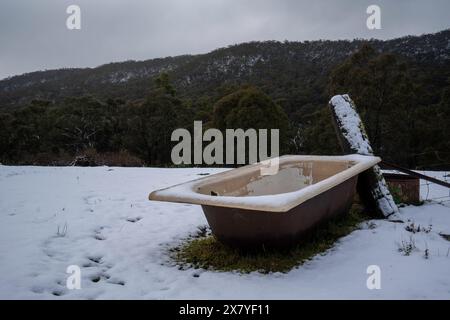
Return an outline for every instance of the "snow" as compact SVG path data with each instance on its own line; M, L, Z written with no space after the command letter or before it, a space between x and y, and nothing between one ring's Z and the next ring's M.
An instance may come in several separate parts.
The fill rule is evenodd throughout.
M383 177L381 180L379 180L375 188L371 191L375 199L377 199L378 204L382 212L388 217L392 216L396 216L398 212L398 209L390 192L386 182ZM377 165L373 167L373 169L378 177L382 177L380 167Z
M373 155L373 151L371 147L367 136L364 131L364 127L360 118L356 110L353 102L348 95L336 95L330 100L330 104L334 107L334 111L336 115L338 123L343 133L351 148L355 153L363 155Z
M198 178L200 173L218 173L225 169L186 168L182 169L131 168L28 167L0 166L0 298L5 299L280 299L346 298L359 299L415 299L422 298L450 299L450 243L438 234L450 234L450 202L426 202L423 206L401 208L399 215L406 223L400 223L384 220L374 220L363 224L360 229L343 238L330 250L286 274L274 273L266 275L257 273L243 275L235 272L220 272L190 269L181 270L169 260L167 249L178 244L206 222L200 206L147 201L149 191ZM80 291L66 289L66 268L70 265L80 265L82 279ZM378 265L381 269L381 290L369 290L366 286L367 276L366 271L369 265ZM417 248L407 257L398 251L400 242L414 240ZM404 227L411 222L424 226L433 225L430 232L410 233ZM448 189L430 184L428 196L449 195ZM430 257L425 260L424 253L428 247ZM423 185L422 196L426 195L427 187ZM435 172L434 176L442 177L443 173ZM67 225L67 233L61 232Z

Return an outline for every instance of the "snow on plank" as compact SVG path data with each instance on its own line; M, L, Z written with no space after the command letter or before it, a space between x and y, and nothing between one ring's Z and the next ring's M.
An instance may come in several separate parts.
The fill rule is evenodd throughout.
M329 105L333 115L334 124L339 141L344 152L349 153L354 153L373 156L374 154L363 124L354 103L346 93L345 95L336 95L330 100ZM358 183L358 192L362 200L367 207L375 210L377 214L387 217L398 212L398 209L383 177L379 166L378 165L360 175Z

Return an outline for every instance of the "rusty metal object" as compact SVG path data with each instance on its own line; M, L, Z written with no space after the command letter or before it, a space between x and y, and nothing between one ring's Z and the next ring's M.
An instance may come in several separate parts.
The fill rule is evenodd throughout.
M420 179L416 177L411 176L404 174L388 173L384 173L383 175L388 184L392 194L399 202L407 204L413 204L415 205L420 204Z
M352 203L356 188L357 175L331 189L320 194L285 212L277 212L259 211L212 206L201 206L214 235L222 242L232 247L245 248L259 248L288 247L296 244L317 226L333 217L347 213Z

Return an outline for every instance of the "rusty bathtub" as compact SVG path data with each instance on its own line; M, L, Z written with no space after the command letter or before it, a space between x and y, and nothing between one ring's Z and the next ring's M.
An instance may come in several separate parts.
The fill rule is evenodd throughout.
M201 205L207 220L214 235L222 242L235 247L277 247L294 245L305 234L320 223L334 216L348 212L355 193L358 175L381 161L378 157L356 155L336 156L317 156L293 155L278 158L278 173L270 175L261 175L263 164L259 163L242 167L152 192L148 197L152 200L196 204Z

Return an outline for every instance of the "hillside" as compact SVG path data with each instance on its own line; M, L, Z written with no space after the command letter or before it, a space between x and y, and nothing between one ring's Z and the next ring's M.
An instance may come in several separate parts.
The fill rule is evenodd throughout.
M58 100L67 96L91 95L101 98L139 99L145 96L155 77L162 72L168 72L179 94L190 97L197 97L216 89L223 84L242 83L250 82L259 86L275 99L289 99L290 104L301 105L307 103L320 103L327 98L322 95L327 76L332 68L356 51L364 43L368 43L378 51L398 54L417 64L441 70L444 78L448 76L448 66L450 59L450 29L438 33L419 36L410 36L386 41L376 40L280 42L273 41L245 43L231 46L200 55L189 55L141 61L129 61L107 64L94 68L63 69L33 72L0 80L0 108L7 108L25 104L34 99ZM305 93L303 97L290 95L291 88L303 88Z
M178 128L192 129L194 120L202 120L205 125L223 130L227 128L276 128L280 130L280 154L335 154L341 152L326 104L334 94L348 93L356 103L376 154L388 161L416 169L450 169L450 29L434 34L405 37L387 41L373 40L285 42L250 42L216 50L206 54L107 64L96 68L67 69L36 72L14 77L0 81L0 162L4 164L77 165L98 165L133 166L147 165L168 166L173 165L171 158L171 133Z

